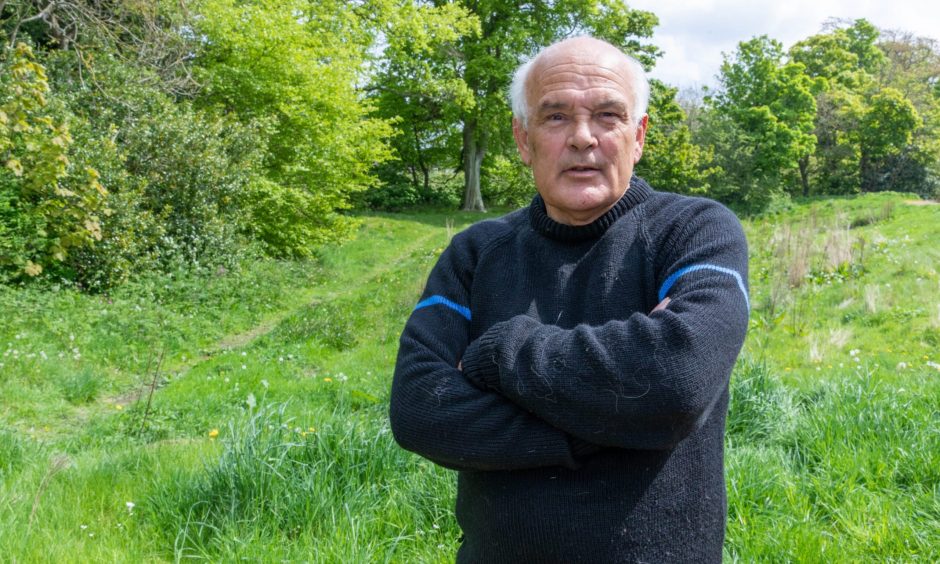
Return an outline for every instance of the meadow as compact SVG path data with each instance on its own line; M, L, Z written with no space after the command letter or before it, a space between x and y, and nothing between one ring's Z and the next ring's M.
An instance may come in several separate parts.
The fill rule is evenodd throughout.
M399 332L418 297L428 271L453 234L481 217L477 214L430 213L363 215L357 238L308 262L250 261L237 270L191 271L136 281L106 295L85 295L66 287L0 288L0 560L15 562L170 561L452 562L460 534L452 513L456 475L396 447L387 423L388 392ZM725 453L729 508L725 560L785 562L940 561L940 233L940 205L915 205L913 195L885 193L851 198L812 200L744 221L751 247L751 327L734 375Z

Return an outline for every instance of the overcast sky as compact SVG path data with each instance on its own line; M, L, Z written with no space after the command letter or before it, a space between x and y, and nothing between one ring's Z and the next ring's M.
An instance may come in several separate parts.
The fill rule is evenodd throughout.
M652 40L664 53L650 75L674 86L684 87L715 86L723 52L732 53L739 42L764 34L782 42L785 49L800 40L820 32L823 23L830 18L865 18L879 28L908 31L920 36L940 39L940 1L932 0L793 0L789 1L707 0L626 0L629 7L653 12L660 19Z

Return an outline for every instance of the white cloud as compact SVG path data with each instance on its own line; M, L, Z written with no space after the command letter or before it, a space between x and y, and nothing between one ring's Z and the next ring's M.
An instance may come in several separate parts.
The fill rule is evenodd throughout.
M683 2L665 0L633 0L626 3L632 8L650 11L659 16L660 24L654 32L653 42L665 52L651 75L675 86L714 84L724 53L732 53L739 42L764 34L783 43L785 49L800 40L820 32L824 23L831 18L848 19L866 18L879 28L909 31L916 35L937 38L940 34L940 2L926 2L922 0L893 0L889 2L870 0L799 0L788 2L757 2L745 0L695 0Z

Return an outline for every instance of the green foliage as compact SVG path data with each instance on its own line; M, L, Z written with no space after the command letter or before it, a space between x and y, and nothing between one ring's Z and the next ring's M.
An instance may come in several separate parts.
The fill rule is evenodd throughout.
M44 66L38 63L28 45L21 43L13 50L5 50L0 57L0 160L3 164L0 174L0 277L38 276L45 268L63 262L70 250L101 239L100 214L110 213L105 204L106 191L99 181L99 173L92 168L77 169L70 160L72 139L62 107L48 102L50 90Z
M811 176L814 191L827 194L856 193L860 191L908 190L930 195L938 184L930 172L931 163L936 163L940 138L933 115L937 107L934 97L928 93L930 83L940 67L940 51L930 41L890 32L882 32L865 20L856 20L847 26L837 27L799 42L790 49L790 56L807 67L807 72L822 86L816 90L817 110L815 125L818 147L815 155L801 163L806 175ZM804 186L804 196L809 193L809 181Z
M309 206L289 211L292 218L302 218L306 226L295 229L282 240L272 235L277 225L256 225L254 231L260 232L267 248L280 255L308 255L317 244L340 238L349 228L335 229L343 220L333 212L348 207L350 195L375 185L370 167L391 157L385 140L392 133L387 120L367 117L373 109L356 91L372 40L353 5L343 2L306 2L299 0L261 0L250 2L227 0L203 0L196 7L202 15L196 31L206 37L196 61L199 78L207 85L197 100L202 107L220 107L246 125L261 118L270 122L265 138L264 175L286 188L273 191L270 184L255 183L248 198L253 217L260 218L258 203L270 200L281 206Z
M482 193L483 197L492 204L503 206L520 207L528 204L535 195L535 188L530 169L524 165L516 155L511 154L507 156L497 153L485 162L483 170Z
M738 50L723 62L720 78L722 88L711 101L716 115L712 116L707 138L715 147L718 163L724 173L716 185L715 196L753 210L763 210L774 198L792 191L800 161L815 152L816 138L812 132L816 106L813 91L816 87L800 63L784 63L781 43L764 36L738 44Z
M679 193L701 195L709 193L711 179L721 170L713 165L713 154L710 147L702 147L693 143L685 114L675 99L677 89L669 87L654 79L651 83L651 96L649 108L649 121L643 155L636 167L636 173L648 180L656 189Z

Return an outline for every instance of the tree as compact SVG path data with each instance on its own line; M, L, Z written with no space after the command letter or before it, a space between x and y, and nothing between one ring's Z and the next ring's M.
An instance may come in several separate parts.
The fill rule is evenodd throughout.
M726 58L721 68L719 91L710 101L715 111L710 126L710 141L714 142L724 174L716 194L757 209L764 206L774 197L788 192L791 179L799 173L799 161L814 152L816 139L812 132L816 106L813 90L817 87L805 73L805 65L785 61L781 43L764 35L739 44L737 51Z
M50 90L44 67L36 61L31 48L21 42L15 49L0 52L0 201L0 279L8 277L37 276L50 266L62 263L72 249L101 238L100 215L106 213L106 191L98 180L98 172L91 168L77 169L70 160L72 138L60 108L50 107L48 97Z
M439 198L437 189L431 184L435 170L456 170L461 145L460 116L474 105L473 95L461 77L457 57L457 41L466 35L479 33L479 20L457 4L430 5L411 2L396 3L378 0L368 4L373 26L382 37L385 45L380 59L376 62L369 90L379 116L396 124L396 135L390 140L397 159L380 168L379 175L387 185L376 198L384 207L433 202Z
M819 191L826 193L846 193L887 189L916 191L925 194L931 193L936 183L931 179L930 166L939 159L937 105L930 84L940 75L936 43L895 32L885 34L865 20L846 21L836 20L829 23L825 32L799 42L790 49L791 58L805 65L808 73L823 86L816 91L817 111L814 130L818 140L818 149L811 161L807 158L806 167L815 177Z
M362 82L373 39L355 4L338 0L311 2L304 0L203 0L195 6L201 15L196 32L206 38L196 60L198 78L206 85L198 100L202 107L216 106L237 116L244 123L265 122L269 133L266 140L265 177L274 183L255 183L259 190L249 196L248 206L257 217L269 217L271 205L284 205L281 215L291 215L308 224L294 236L277 240L295 242L282 249L277 242L269 239L270 250L279 254L307 256L315 245L347 234L351 223L336 212L349 206L350 195L376 185L371 169L391 156L386 140L392 132L389 121L369 116L373 109L356 88ZM271 195L271 189L284 192Z
M649 109L649 125L642 159L636 164L636 172L648 180L658 189L680 193L704 195L709 193L711 178L721 171L713 163L713 152L710 147L705 147L694 144L685 112L676 99L677 90L654 79L651 83L651 95Z

